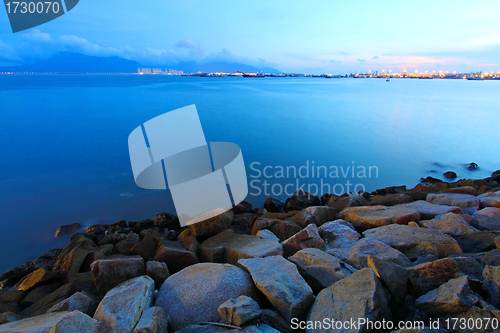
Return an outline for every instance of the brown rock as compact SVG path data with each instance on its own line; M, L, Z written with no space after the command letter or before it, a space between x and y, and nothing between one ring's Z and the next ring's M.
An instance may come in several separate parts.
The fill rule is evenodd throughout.
M129 256L127 257L116 258L110 259L98 260L93 263L91 267L93 277L96 288L99 292L104 294L116 286L123 282L138 276L145 275L145 267L143 258L139 256Z
M154 258L155 261L163 262L166 263L171 274L176 273L185 268L194 264L199 263L199 261L195 253L184 248L181 241L172 241L164 240L159 242Z
M70 234L79 230L82 226L81 224L77 223L72 223L74 224L66 225L62 226L57 229L54 236L55 237L57 238L58 236Z
M326 206L334 208L339 212L343 210L348 207L366 206L369 204L368 203L364 197L357 195L349 195L349 196L342 198L340 198L336 196L331 196Z
M218 311L221 318L225 321L233 325L242 326L261 316L262 312L257 302L256 302L251 298L247 296L242 295L237 298L228 300L219 306Z
M402 253L386 244L376 240L364 238L352 246L347 255L346 261L353 266L359 269L369 266L367 260L369 256L394 263L404 267L412 266L412 262Z
M401 304L404 300L406 294L408 278L408 271L403 267L393 262L382 260L375 257L367 256L367 263L368 267L372 269L376 275L382 282L394 300L395 304Z
M308 226L289 238L282 242L284 256L288 257L294 254L298 251L302 249L309 248L316 248L323 249L325 248L325 244L323 240L320 236L316 224L309 224Z
M384 196L379 196L375 198L373 198L371 202L369 204L373 206L374 205L391 206L408 203L413 201L412 197L406 194L398 193L394 193L396 194L391 194Z
M0 325L11 322L23 319L24 318L12 312L5 312L1 314L0 315Z
M114 248L114 244L105 244L101 246L94 250L90 251L85 260L83 266L83 270L86 271L90 271L90 267L91 265L94 261L104 259L111 254Z
M134 329L133 333L157 333L168 332L168 318L166 312L162 308L154 306L144 310L141 317L139 321Z
M318 196L316 196L308 192L301 190L296 190L291 197L286 200L285 205L285 211L287 212L295 210L301 210L306 208L310 206L318 206L322 204Z
M298 224L299 226L304 227L312 223L316 224L318 227L326 222L335 220L337 215L337 211L335 208L320 206L313 206L304 209L298 213L293 216L287 219Z
M56 275L43 268L39 268L31 273L23 280L18 288L18 290L24 291L28 291L29 290L36 286L46 282L54 278L55 276Z
M251 234L254 235L260 230L264 229L268 229L280 239L281 242L289 238L298 232L302 230L302 228L294 222L283 220L277 219L273 219L259 218L254 222Z
M431 220L427 221L422 221L421 225L426 228L435 229L440 231L445 234L452 236L461 236L474 233L478 231L478 230L470 226L468 222L465 219L458 215L453 213L446 213L448 214L438 215Z
M364 207L350 207L343 210L338 216L340 218L352 223L355 228L362 230L379 227L390 224L406 224L411 221L420 221L420 214L416 210L409 208L397 206L393 207L377 206L366 206Z
M462 277L450 280L444 284L417 299L415 302L418 308L431 315L438 315L464 312L468 310L474 303L471 289L470 289L467 276Z
M411 283L417 295L423 295L445 283L452 279L462 276L456 263L451 258L446 258L431 262L417 265L408 269Z
M139 235L133 232L131 232L127 234L127 238L119 242L115 245L115 252L121 254L127 255L130 254L130 250L137 244L141 241Z
M59 255L53 267L52 272L59 273L63 282L67 282L70 275L78 273L87 256L90 251L95 245L92 241L83 236L78 235L65 246Z
M271 197L267 198L264 204L264 208L269 212L273 212L278 213L283 211L283 208L284 204L281 200L274 198Z
M479 208L480 200L479 198L472 195L456 193L429 193L427 196L426 201L436 204L446 205L453 206L457 206L461 208L465 211L474 211Z
M130 253L134 255L140 255L146 261L152 259L155 255L157 248L158 241L152 236L146 235L140 242L135 245L130 249Z
M73 285L68 283L62 286L55 291L49 295L42 298L37 301L32 305L18 313L24 317L29 317L38 316L44 314L48 310L58 303L68 298L77 291Z
M218 215L211 217L207 219L203 219L199 222L192 224L188 223L188 227L192 235L200 239L205 239L209 237L217 234L228 229L232 223L233 217L233 211L224 211L220 209L216 212ZM213 211L212 214L216 214Z
M433 218L437 215L445 214L450 213L462 214L463 212L461 208L456 206L452 206L433 204L428 202L424 200L419 200L410 203L398 205L397 206L405 207L410 208L417 210L420 214L422 219L428 220Z
M164 281L170 276L170 274L167 266L164 262L152 261L148 261L146 264L146 274L152 278L154 280L156 289L159 290Z

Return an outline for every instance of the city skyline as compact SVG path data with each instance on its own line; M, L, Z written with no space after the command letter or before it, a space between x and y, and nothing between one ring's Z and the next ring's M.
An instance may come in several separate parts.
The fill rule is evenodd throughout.
M500 26L490 14L500 7L496 1L483 1L474 4L464 1L419 2L418 6L412 3L402 3L357 1L353 3L322 1L311 3L292 1L257 2L189 1L178 3L153 2L141 3L109 1L104 3L88 0L79 4L75 9L60 18L24 32L12 34L5 10L0 14L0 66L15 65L40 61L63 51L68 51L97 56L116 56L137 61L145 66L174 68L180 62L191 61L202 63L219 61L245 63L259 68L272 67L284 72L317 73L340 73L378 71L401 71L408 67L410 71L450 71L465 72L481 70L491 72L500 71Z

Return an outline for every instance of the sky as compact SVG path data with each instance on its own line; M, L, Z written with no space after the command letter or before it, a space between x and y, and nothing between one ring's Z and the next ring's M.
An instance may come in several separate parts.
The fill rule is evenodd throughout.
M500 1L435 1L346 1L242 0L238 1L200 0L167 1L162 0L82 0L73 10L50 22L22 32L12 33L5 10L0 9L0 66L37 62L64 50L95 56L117 56L137 61L146 66L163 66L175 69L175 65L182 61L210 62L215 61L240 62L260 67L272 67L285 72L318 73L340 73L376 71L399 71L406 68L410 71L500 71Z

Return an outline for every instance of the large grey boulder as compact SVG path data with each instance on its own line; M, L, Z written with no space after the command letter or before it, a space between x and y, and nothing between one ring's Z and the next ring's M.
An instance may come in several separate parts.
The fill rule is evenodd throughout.
M308 248L297 252L292 256L287 259L294 263L297 267L300 273L312 289L316 293L329 286L335 282L345 277L342 271L339 259L318 249L312 248Z
M344 220L339 219L334 221L325 223L318 228L318 231L321 237L325 242L326 249L343 248L347 248L351 246L359 240L361 236L354 228L352 224Z
M365 231L363 234L366 238L378 240L400 251L411 259L415 259L424 254L432 254L440 258L447 257L453 254L462 253L462 251L456 240L450 236L444 234L437 230L417 227L413 226L399 225L395 224Z
M354 318L364 318L371 321L382 320L391 320L391 314L386 293L384 288L372 269L365 268L333 284L319 293L311 309L307 318L308 321L322 321L326 318L332 320L344 322L350 322ZM357 325L349 330L335 330L337 332L366 332L366 327ZM334 330L325 328L321 329L306 329L306 333L322 333L333 332Z
M463 212L461 208L456 206L441 205L435 204L423 200L414 201L414 202L403 204L397 205L394 207L404 207L411 208L417 210L420 214L422 219L426 220L435 218L435 216L450 213L462 214Z
M162 308L158 307L151 307L144 310L141 317L139 321L134 329L133 333L168 333L168 318L166 312Z
M110 290L121 283L128 280L145 274L145 267L143 258L139 256L128 256L126 257L122 257L110 259L96 260L91 266L92 273L96 289L103 294Z
M467 277L465 276L451 280L417 299L415 303L418 308L431 315L439 315L464 312L474 304L472 291L470 289Z
M154 282L149 276L140 276L127 281L119 285L108 292L100 303L94 315L94 318L110 325L116 333L131 333L141 317L144 310L152 305L154 288Z
M420 220L420 214L415 209L397 206L392 207L380 206L363 206L359 207L348 207L339 213L338 217L352 223L357 230L365 230L391 224L408 224L408 222Z
M65 333L69 332L80 333L98 333L98 325L97 321L78 311L69 312L65 311L61 312L55 312L34 317L11 322L1 325L0 326L0 333Z
M241 259L238 263L249 271L254 282L257 287L285 319L290 320L293 318L305 318L308 310L314 299L313 291L299 273L296 266L287 260L280 256L270 256L272 257L249 259Z
M275 255L283 255L283 250L282 246L279 242L251 235L236 234L233 230L227 230L204 241L199 248L200 259L205 262L228 263L236 265L239 259L253 258L257 258Z
M474 233L474 232L480 231L470 225L464 218L456 214L452 213L445 213L447 214L438 215L431 220L427 220L421 221L420 225L426 228L439 230L443 233L454 237L461 236Z
M216 322L220 319L217 309L220 305L229 299L244 295L257 299L257 292L250 275L244 270L231 264L201 263L190 266L166 279L158 293L155 305L163 308L169 316L169 326L172 331L177 331L187 326L209 321Z
M247 296L242 295L235 299L231 299L225 302L218 307L218 312L221 318L225 321L237 326L242 326L251 321L261 316L262 312L257 302L256 302L251 298Z
M404 254L384 243L374 239L364 238L352 246L347 255L346 261L353 266L360 269L368 266L367 260L368 256L374 257L383 260L389 261L404 267L412 266L412 263Z

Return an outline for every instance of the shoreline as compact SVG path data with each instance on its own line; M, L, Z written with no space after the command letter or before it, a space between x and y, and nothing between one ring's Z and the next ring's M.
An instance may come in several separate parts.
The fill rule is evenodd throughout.
M224 290L234 283L232 275L224 275L227 268L254 280L221 302L245 295L256 301L257 313L246 325L261 326L266 325L279 331L289 331L291 318L318 320L326 315L346 318L352 314L346 314L328 302L327 293L342 293L342 282L350 279L360 284L370 280L375 294L367 295L362 289L354 291L363 299L372 301L376 293L382 302L369 320L379 320L390 317L394 320L437 319L442 323L449 314L469 316L472 308L500 321L500 315L496 281L500 281L500 169L485 179L463 179L447 182L431 177L424 178L414 188L408 189L404 186L391 186L359 195L342 195L323 194L320 198L299 190L284 202L274 198L268 198L260 209L244 201L228 211L201 223L182 228L174 214L162 213L150 219L135 222L123 220L109 225L93 225L78 233L82 226L78 224L60 226L55 235L72 235L64 249L53 249L34 260L8 270L0 276L0 332L3 325L23 325L33 317L63 311L79 311L93 325L116 325L98 313L108 294L131 281L149 286L157 297L155 311L164 311L171 317L170 332L179 331L204 322L219 322L234 325L211 297L204 299L209 310L186 321L177 313L182 305L168 303L169 289L185 290L177 296L201 297L200 290L183 289L182 277L192 282L198 276L204 276L207 281L197 281L199 287L211 289L209 281L217 280ZM456 294L451 304L436 298L441 286L453 294L458 285L468 295ZM292 290L287 279L292 279L299 290L293 296L294 301L284 308L280 304L288 302L276 289ZM88 298L86 308L74 300L75 296ZM401 312L401 307L413 309L410 314ZM120 300L126 303L139 301L135 298ZM393 290L391 283L399 284L399 290ZM222 270L214 276L211 269ZM279 274L288 271L286 278Z

